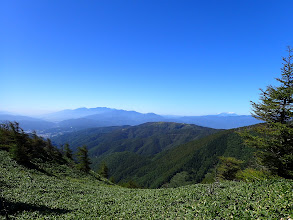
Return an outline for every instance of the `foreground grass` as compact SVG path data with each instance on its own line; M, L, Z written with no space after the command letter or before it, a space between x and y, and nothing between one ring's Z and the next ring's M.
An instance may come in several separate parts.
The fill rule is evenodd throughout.
M293 206L292 202L293 194L293 182L286 180L273 180L254 183L226 182L214 186L201 184L171 189L127 189L113 185L101 180L96 176L80 176L66 168L58 167L58 172L53 173L54 167L45 166L42 172L25 168L18 165L8 157L6 152L0 151L0 175L1 197L4 202L0 214L0 218L5 219L5 215L13 219L138 219L232 219L288 219L293 217Z

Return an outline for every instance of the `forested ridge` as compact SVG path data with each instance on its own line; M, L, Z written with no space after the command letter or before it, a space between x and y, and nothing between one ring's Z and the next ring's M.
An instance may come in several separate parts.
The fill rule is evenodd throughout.
M212 135L177 146L169 150L161 152L153 157L145 157L129 152L116 152L103 159L109 167L109 174L113 176L116 181L126 181L133 180L139 185L145 187L158 188L169 183L174 176L179 173L185 172L185 175L181 182L182 183L177 183L177 186L195 183L200 183L204 178L207 173L212 171L219 161L218 156L229 156L248 161L242 167L248 166L249 163L254 163L253 159L253 149L248 148L243 144L239 135L233 130L229 130L227 131L222 131Z

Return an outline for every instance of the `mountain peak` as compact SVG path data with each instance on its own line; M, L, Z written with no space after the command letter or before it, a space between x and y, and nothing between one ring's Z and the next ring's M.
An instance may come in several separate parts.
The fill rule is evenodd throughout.
M224 116L222 117L229 116L238 116L236 113L232 112L223 112L216 115L219 116Z

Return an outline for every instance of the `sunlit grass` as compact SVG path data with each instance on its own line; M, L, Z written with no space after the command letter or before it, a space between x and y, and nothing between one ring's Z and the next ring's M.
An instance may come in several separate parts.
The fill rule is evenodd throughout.
M279 219L292 217L293 182L288 180L271 180L253 183L233 182L224 182L213 186L200 184L170 189L127 189L99 180L99 176L90 176L80 175L73 170L64 167L62 176L53 173L54 165L51 166L51 176L35 170L29 170L18 165L7 156L7 152L0 151L1 195L7 210L1 210L1 216L4 220L6 213L12 218L23 219L124 219L209 219ZM48 173L50 165L46 165Z

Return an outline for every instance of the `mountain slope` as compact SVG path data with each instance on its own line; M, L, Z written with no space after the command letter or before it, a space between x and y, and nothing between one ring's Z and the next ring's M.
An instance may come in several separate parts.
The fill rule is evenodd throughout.
M114 152L107 154L103 157L92 157L94 170L98 168L97 164L103 159L109 168L110 175L118 182L125 182L132 180L141 186L151 188L157 188L169 183L177 175L184 173L184 180L179 184L182 185L201 182L205 175L213 169L218 162L218 156L231 156L246 161L246 162L243 166L254 164L253 155L254 150L243 145L242 140L235 130L227 130L215 133L208 136L185 143L151 156L144 155L133 152L126 151L120 152Z
M174 176L179 173L184 172L185 180L182 184L196 183L201 182L204 177L218 162L218 156L232 156L252 163L253 154L253 150L244 146L240 137L233 129L222 131L187 124L161 122L157 123L148 123L138 126L119 128L104 134L100 133L95 133L95 129L91 129L89 134L86 130L53 138L54 142L61 144L69 141L73 149L84 144L88 145L92 163L92 168L95 170L99 169L100 164L104 161L107 165L109 169L109 174L118 182L126 182L132 179L141 186L155 188L159 187L166 183L169 183Z
M89 149L89 154L91 157L93 170L98 170L101 163L105 161L110 170L110 175L114 177L118 181L124 181L133 179L135 173L139 172L140 168L151 164L158 154L169 149L174 148L179 145L194 140L213 134L219 131L214 129L202 127L194 125L166 122L155 122L129 127L115 127L118 129L108 130L110 132L102 132L105 128L88 129L51 138L53 142L60 145L68 142L74 151L78 146L87 145ZM143 184L141 180L141 185L146 186L147 184Z
M142 167L132 174L137 179L135 179L138 183L155 189L165 183L169 183L172 178L178 173L185 171L187 172L186 181L188 183L199 183L204 177L218 162L218 156L230 156L247 161L247 163L252 162L253 154L253 150L243 145L242 141L238 134L236 134L234 130L227 130L229 131L224 131L181 145L167 151L163 152L148 164L146 166Z
M71 171L69 167L61 169L57 166L52 166L49 171L54 170L54 175L48 175L33 169L29 169L19 165L9 157L8 153L0 150L0 186L1 190L0 199L0 219L116 219L195 219L228 219L232 217L239 219L289 219L292 213L292 205L291 201L293 196L292 186L293 182L289 180L271 180L253 183L233 182L225 182L215 186L216 193L211 192L211 186L202 184L188 186L172 189L126 189L118 186L112 185L91 175L83 176L71 176Z
M63 144L67 142L75 149L81 145L87 145L91 156L96 157L104 156L105 154L128 151L143 155L153 155L165 150L186 142L217 132L217 130L193 125L175 123L165 122L155 122L151 123L146 123L141 125L129 127L122 127L105 134L101 134L98 128L95 136L94 129L91 130L91 134L87 134L87 130L82 131L70 134L63 135L52 138L55 144Z
M55 136L51 138L52 141L55 145L60 146L66 143L70 144L70 147L75 151L79 146L86 145L90 148L91 147L96 146L96 142L100 140L101 137L116 130L119 130L130 127L128 126L112 126L108 127L103 127L93 128L83 129L79 131L71 132L66 133L61 135Z

